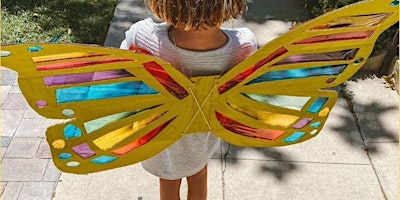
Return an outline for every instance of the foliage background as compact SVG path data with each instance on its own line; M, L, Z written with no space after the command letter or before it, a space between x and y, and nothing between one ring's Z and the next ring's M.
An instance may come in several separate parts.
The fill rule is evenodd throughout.
M1 20L1 44L8 44L22 42L26 43L31 42L46 42L57 36L61 36L59 42L70 42L103 45L109 25L113 17L114 10L119 0L27 0L2 0L1 11L2 11Z

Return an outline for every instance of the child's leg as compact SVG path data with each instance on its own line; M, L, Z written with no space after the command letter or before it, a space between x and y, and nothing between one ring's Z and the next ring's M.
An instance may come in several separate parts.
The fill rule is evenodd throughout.
M201 171L196 174L189 177L187 177L188 189L188 200L206 200L207 198L207 164Z
M179 200L180 198L179 192L181 183L181 179L177 180L168 180L160 178L160 200Z

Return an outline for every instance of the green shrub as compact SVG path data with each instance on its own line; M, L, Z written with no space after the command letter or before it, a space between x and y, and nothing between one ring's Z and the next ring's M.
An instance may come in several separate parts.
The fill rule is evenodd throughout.
M316 17L321 15L325 13L350 4L361 1L362 0L304 0L305 6L310 9L313 16Z
M70 42L74 41L74 37L68 34L68 29L64 27L58 27L56 26L49 29L42 27L41 22L45 16L41 16L37 17L37 15L30 11L24 11L22 10L12 15L6 8L2 8L1 23L1 43L4 44L22 43L41 42L46 42L60 35L59 41L64 42Z
M21 36L22 42L43 42L51 38L61 34L61 41L68 42L91 44L97 44L102 45L106 37L109 25L113 17L114 10L118 2L117 0L93 0L89 1L85 0L37 0L33 1L21 0L2 0L2 44L13 43ZM41 31L38 32L37 26L41 27ZM32 17L36 13L38 17Z

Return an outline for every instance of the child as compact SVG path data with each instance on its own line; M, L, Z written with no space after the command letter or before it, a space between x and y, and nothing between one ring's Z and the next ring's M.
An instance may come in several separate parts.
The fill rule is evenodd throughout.
M212 75L221 75L256 50L256 42L254 34L248 28L232 29L220 29L221 24L234 18L239 18L246 10L245 0L147 0L147 5L156 17L160 18L165 23L156 23L149 19L142 20L134 24L126 33L126 37L120 48L129 49L132 45L146 50L153 55L170 63L189 77ZM183 137L177 142L152 158L142 162L143 169L160 178L160 194L161 200L170 200L179 199L179 191L182 177L187 177L188 189L188 199L207 199L207 163L220 146L220 139L210 133L193 133Z

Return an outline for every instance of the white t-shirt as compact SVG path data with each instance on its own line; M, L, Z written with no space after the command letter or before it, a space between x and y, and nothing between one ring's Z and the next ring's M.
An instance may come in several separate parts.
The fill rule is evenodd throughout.
M168 36L168 31L169 25L165 23L156 23L150 18L134 23L129 30L125 33L126 37L119 48L128 49L132 45L145 49L155 56L168 62L178 69L184 69L184 73L194 76L217 75L231 68L247 57L257 49L255 36L248 28L228 29L222 29L228 38L228 42L223 46L217 49L206 51L193 51L180 48L174 45ZM182 137L181 139L155 156L142 162L143 168L150 173L163 179L174 180L193 175L200 171L207 163L212 156L217 150L220 144L220 139L211 133L193 133Z

